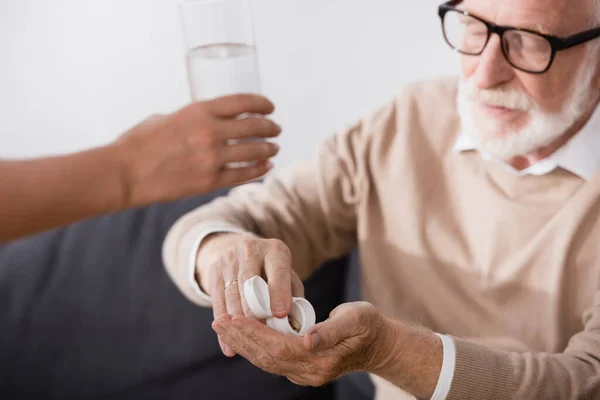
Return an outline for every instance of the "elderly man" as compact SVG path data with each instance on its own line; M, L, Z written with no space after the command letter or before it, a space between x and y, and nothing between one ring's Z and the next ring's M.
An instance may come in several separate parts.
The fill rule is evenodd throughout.
M417 83L406 88L394 101L324 143L315 162L294 167L264 181L238 188L228 196L185 216L172 228L163 246L166 268L184 294L199 305L214 307L214 326L226 355L240 354L259 367L301 384L320 385L347 372L360 370L372 373L380 399L395 399L405 392L420 398L449 399L600 399L600 189L600 115L596 107L600 97L599 48L600 4L593 0L469 0L448 2L439 8L445 40L461 54L461 79ZM344 304L301 338L279 334L253 319L242 293L244 281L256 274L268 279L273 314L283 318L289 309L292 295L302 295L301 282L324 260L344 254L358 244L361 251L363 298L370 303Z

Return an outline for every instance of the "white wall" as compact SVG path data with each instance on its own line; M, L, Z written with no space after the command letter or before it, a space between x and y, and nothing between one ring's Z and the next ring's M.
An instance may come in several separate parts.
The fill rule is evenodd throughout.
M176 0L1 0L0 8L0 157L20 157L62 153L106 143L151 113L173 111L189 101ZM458 72L457 59L443 41L436 7L441 0L254 0L263 91L275 102L278 110L273 117L285 128L281 139L282 151L275 164L280 166L312 155L316 142L353 121L360 115L387 102L400 87L411 80Z

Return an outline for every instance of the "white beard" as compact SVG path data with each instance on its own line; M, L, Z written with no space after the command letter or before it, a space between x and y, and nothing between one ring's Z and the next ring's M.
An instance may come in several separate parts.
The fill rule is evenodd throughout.
M532 153L550 144L562 136L586 112L591 96L591 89L595 73L594 68L583 68L579 72L573 92L561 111L553 114L544 112L540 108L526 93L520 91L497 89L486 90L478 89L472 80L466 80L461 77L457 100L457 106L462 125L463 133L473 141L478 150L498 159L506 160L518 156L524 156ZM490 118L483 118L477 113L478 102L496 106L525 111L528 113L528 120L524 126L518 129L511 128L503 121Z

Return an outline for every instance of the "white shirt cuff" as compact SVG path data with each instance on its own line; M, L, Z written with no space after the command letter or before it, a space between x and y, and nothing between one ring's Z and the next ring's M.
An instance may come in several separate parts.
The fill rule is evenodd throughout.
M188 271L188 282L198 299L205 307L212 307L212 300L209 295L202 291L195 277L196 261L199 248L203 240L208 236L215 233L246 233L246 231L231 225L225 224L214 224L216 225L211 225L201 232L193 245L189 256Z
M456 362L456 349L455 344L452 338L448 336L435 333L441 338L443 346L443 360L442 367L434 393L430 400L445 400L450 392L451 386L453 380Z

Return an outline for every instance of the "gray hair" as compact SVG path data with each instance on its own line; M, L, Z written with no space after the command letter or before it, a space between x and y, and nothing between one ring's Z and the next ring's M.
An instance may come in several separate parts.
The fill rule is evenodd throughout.
M597 28L600 24L600 0L594 0L594 13L591 19L590 24L590 29ZM596 38L592 42L588 42L589 54L593 57L598 55L600 51L600 38Z

